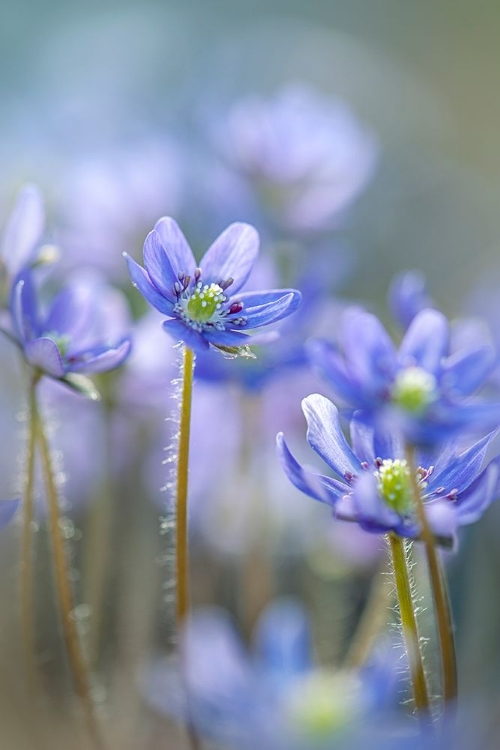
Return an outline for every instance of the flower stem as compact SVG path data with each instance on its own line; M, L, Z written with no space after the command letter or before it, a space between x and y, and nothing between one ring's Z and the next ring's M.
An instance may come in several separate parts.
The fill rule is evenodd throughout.
M439 638L443 679L443 696L445 703L445 707L451 702L455 703L458 691L456 656L455 645L450 605L446 583L439 556L436 549L434 537L428 522L418 482L414 457L414 452L407 448L406 455L418 517L421 528L421 535L424 543L434 603ZM451 710L454 711L454 704Z
M176 493L176 513L177 517L176 532L176 569L177 591L177 627L181 626L189 611L189 569L188 546L187 511L188 478L192 391L194 367L194 352L188 347L184 345L182 368L182 386L178 454Z
M28 414L28 438L26 468L26 477L23 501L23 519L21 548L21 579L20 583L21 613L25 650L25 655L29 680L32 681L34 672L35 648L33 622L33 601L34 597L33 574L32 545L32 527L34 511L34 502L35 456L37 421L36 387L38 379L37 374L30 379Z
M416 708L421 717L429 713L429 698L416 616L413 601L405 546L405 542L395 534L389 532L388 536L389 546L392 558L396 590L399 606L401 622L408 658L414 699Z
M94 706L91 694L91 686L85 658L82 652L78 630L77 621L74 614L74 605L64 541L61 532L61 520L58 493L54 476L49 446L44 428L43 422L37 409L37 433L47 493L49 524L49 531L51 539L56 590L60 608L63 633L70 667L77 694L81 700L85 713L85 718L91 739L95 747L103 748L94 714Z

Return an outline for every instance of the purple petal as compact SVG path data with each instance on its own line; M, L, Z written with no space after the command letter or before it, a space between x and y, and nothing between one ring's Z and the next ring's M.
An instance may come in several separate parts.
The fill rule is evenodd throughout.
M343 315L342 332L342 341L348 369L352 371L365 389L378 396L388 392L397 366L396 350L392 341L379 320L372 314L357 310L349 310Z
M127 262L132 283L149 303L158 310L164 314L171 315L173 310L173 305L171 301L159 293L152 284L146 271L134 261L131 257L124 253L124 256Z
M277 434L277 448L278 458L285 473L295 487L310 497L324 503L333 504L349 489L346 485L323 475L314 472L300 465L296 460L290 451L285 441L283 433Z
M67 287L58 294L52 305L44 326L46 332L54 332L60 334L68 334L77 337L79 333L87 328L92 315L92 303L93 301L88 289L84 289L81 285L74 284Z
M26 343L25 348L25 354L27 359L32 365L53 376L59 378L64 375L65 370L61 356L58 347L52 339L46 337L42 337Z
M454 395L466 396L471 394L481 386L492 369L495 363L494 351L488 346L483 346L473 351L469 351L465 353L459 352L446 359L443 365L443 373L440 384Z
M417 270L410 270L396 275L391 282L389 293L389 305L392 315L403 329L407 329L410 324L419 312L427 308L433 307L432 301L427 288L426 278L422 272Z
M13 500L4 500L0 501L0 529L3 528L9 524L15 515L19 508L21 503L19 499Z
M307 438L310 445L318 454L341 478L347 474L357 475L361 470L361 465L359 460L351 450L344 436L340 425L337 408L326 398L318 394L314 394L309 396L302 401L302 408L308 425Z
M306 344L306 350L312 365L334 390L338 395L348 403L359 402L360 389L355 377L348 373L346 369L344 359L334 347L328 342L321 339L313 339Z
M289 680L306 673L313 668L314 662L313 658L311 625L310 618L306 609L299 601L288 597L280 597L267 606L259 618L255 631L254 642L259 659L262 663L267 675L276 679L279 687L287 687Z
M364 472L355 484L352 494L353 502L358 515L358 519L362 526L370 530L387 530L396 528L400 526L401 521L397 513L387 506L380 497L374 475L370 472Z
M174 285L178 278L179 271L176 271L168 254L168 246L163 245L159 234L154 230L147 235L144 245L143 251L144 263L146 270L151 282L161 295L173 302L175 301Z
M44 229L45 220L43 198L37 186L28 183L20 191L13 211L6 227L3 238L1 254L12 278L15 277L22 269L30 263L34 251L40 242Z
M169 217L164 217L159 219L154 228L158 235L166 255L173 270L176 280L179 272L183 272L187 275L192 275L197 265L191 249L184 235L175 220Z
M491 433L477 442L467 450L458 455L450 456L447 463L442 470L433 474L429 483L428 488L429 494L437 487L444 487L447 492L456 489L461 492L468 487L478 474L482 466L487 449L495 433Z
M199 263L202 270L202 277L205 283L217 283L232 278L234 283L229 288L232 296L244 285L251 271L259 251L259 236L256 230L250 225L242 223L233 223L214 241Z
M433 374L437 374L440 370L442 359L447 355L449 346L449 329L447 320L440 312L430 309L424 309L414 319L404 337L399 350L399 358L401 365L406 366L416 365Z
M456 506L445 500L440 500L426 505L425 511L427 519L434 536L454 539L457 528L457 517Z
M254 293L247 295L239 295L238 300L244 302L244 309L234 317L244 316L247 322L246 326L250 329L256 328L271 323L276 322L294 312L299 306L301 299L301 294L294 290L280 290L271 292ZM226 319L231 322L231 316Z
M227 330L221 331L214 328L210 328L203 332L203 337L209 342L215 345L232 346L239 347L249 345L252 341L252 337L248 334L234 330Z
M42 332L39 330L38 309L37 299L31 273L27 270L18 280L11 291L10 308L15 331L21 342L27 339L36 337Z
M500 457L496 457L488 466L469 486L465 491L459 495L455 504L459 525L467 525L477 521L492 502L498 499L500 492Z
M203 335L197 332L177 319L170 319L163 322L162 325L165 331L177 341L182 341L190 348L195 351L204 350L208 349L209 345Z
M364 419L360 418L359 412L356 412L350 422L350 432L352 448L357 457L362 461L372 465L375 456L373 446L373 438L374 434L373 427L369 426Z
M97 373L109 371L116 368L121 365L130 353L131 345L131 341L127 339L115 347L108 347L103 351L93 355L92 350L85 352L83 356L76 354L68 358L68 369L73 372L78 372Z

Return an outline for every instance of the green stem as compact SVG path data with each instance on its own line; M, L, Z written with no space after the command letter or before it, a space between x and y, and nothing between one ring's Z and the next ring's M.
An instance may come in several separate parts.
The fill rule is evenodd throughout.
M451 611L446 583L439 556L436 548L433 534L428 522L418 482L413 450L407 449L406 455L418 517L421 528L421 536L424 543L434 603L440 649L443 680L443 696L446 708L453 713L458 692L456 654Z
M28 414L28 434L26 476L23 501L23 520L21 546L21 591L20 595L21 601L21 615L25 648L25 654L29 680L32 681L34 673L35 653L35 645L33 619L33 606L34 596L32 546L32 528L34 511L35 452L37 416L36 387L39 376L35 375L30 379Z
M425 719L425 715L429 713L429 698L416 616L413 601L405 546L405 542L395 534L389 532L388 539L392 560L402 628L407 651L414 699L416 708L420 716Z
M63 633L70 667L77 695L81 699L85 714L89 734L96 748L103 748L94 714L94 706L91 694L90 680L85 659L81 647L77 624L74 614L75 609L64 542L61 532L61 520L58 493L54 476L49 446L42 420L37 409L37 432L47 493L49 525L49 531L51 540L55 581L61 616Z
M194 352L188 347L184 345L182 369L182 388L179 435L176 492L176 569L177 591L177 627L181 626L189 611L189 568L188 545L187 509L189 453L192 395L192 390L194 367Z

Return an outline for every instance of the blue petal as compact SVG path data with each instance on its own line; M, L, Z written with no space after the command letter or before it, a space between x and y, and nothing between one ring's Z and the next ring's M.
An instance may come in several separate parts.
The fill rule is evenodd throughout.
M347 473L357 474L361 469L360 461L351 450L344 436L340 425L337 408L326 398L318 394L314 394L309 396L302 401L302 408L308 425L307 440L311 446L318 454L341 478Z
M403 329L407 329L412 321L422 309L433 307L432 301L428 292L426 279L423 273L417 270L409 270L396 275L391 282L389 293L389 305L392 315Z
M496 457L488 466L469 486L463 493L459 494L455 504L459 525L466 525L476 522L480 518L487 508L493 501L497 500L500 494L500 457Z
M205 283L218 282L232 278L233 282L230 288L231 297L244 285L251 271L259 251L259 236L256 230L250 225L242 223L233 223L214 241L199 263L202 270L202 277Z
M84 289L81 285L74 284L67 287L58 294L51 306L49 314L44 324L45 332L54 332L60 334L68 334L76 337L88 327L92 314L93 300L88 289Z
M481 386L492 369L495 363L494 353L491 347L485 345L473 351L459 352L446 359L443 365L443 374L441 378L441 386L452 392L452 395L468 396Z
M94 353L91 349L81 355L77 354L68 359L68 370L74 372L78 372L97 373L109 371L116 368L121 365L130 353L131 345L131 341L128 338L115 347L105 347L105 351L99 351L99 353ZM73 363L73 357L76 359Z
M425 309L415 317L404 337L399 350L399 359L402 366L418 366L435 375L440 371L442 360L447 355L449 346L449 329L447 320L440 312L430 309Z
M159 219L154 228L158 235L160 240L176 278L179 272L183 272L187 275L192 275L197 265L191 249L183 233L175 220L170 217L163 217Z
M30 364L40 369L53 377L60 378L65 374L65 370L61 356L58 347L52 339L46 337L42 337L26 343L25 348L25 355Z
M360 413L356 412L350 422L350 432L352 448L357 457L362 461L372 465L375 456L373 446L374 431L372 426L368 425L364 419L360 417Z
M10 307L14 328L18 337L21 342L37 336L41 333L39 324L37 299L35 288L33 282L32 275L29 271L25 271L16 282L11 291Z
M301 299L301 294L295 290L277 290L275 291L243 294L238 296L238 301L243 302L244 306L243 310L234 316L236 318L244 316L247 322L245 326L251 329L278 321L294 312L299 306ZM232 318L228 316L227 320L230 322Z
M215 328L209 328L203 332L203 337L209 342L215 345L232 346L240 347L245 346L251 343L252 339L250 335L238 330L225 330L221 331Z
M353 372L363 388L380 398L387 394L391 385L397 366L396 350L394 344L379 320L372 314L357 310L349 310L344 314L341 332L347 367Z
M278 458L283 469L294 486L310 497L324 503L333 504L347 491L349 490L348 486L338 481L314 472L300 465L296 460L290 451L285 441L283 433L277 434L277 448Z
M178 319L170 319L163 322L162 325L165 331L177 341L182 341L190 348L195 351L205 350L209 349L209 345L203 335L195 331Z
M439 537L450 538L454 540L457 528L458 516L455 505L449 501L443 499L428 504L425 509L426 517L433 534Z
M178 278L179 271L176 271L169 256L168 245L163 245L159 234L154 230L147 235L143 249L144 265L151 282L161 295L174 302L176 298L174 290L174 285Z
M447 492L456 489L460 492L466 489L479 473L488 447L494 434L489 434L477 442L468 449L460 454L449 458L448 463L439 471L434 473L431 477L429 482L427 491L431 494L436 487L444 487Z
M17 499L13 500L0 500L0 529L8 525L14 517L20 506L21 501Z
M372 472L363 472L355 484L352 493L352 499L358 515L358 520L362 527L369 531L384 531L397 528L401 525L401 520L398 514L386 505L379 494L375 477Z
M11 277L15 277L31 262L33 253L40 241L43 233L45 221L43 199L40 191L36 185L27 184L20 191L13 211L4 232L2 244L1 254Z
M353 375L347 372L344 359L334 347L327 341L320 339L313 339L306 344L306 351L312 365L342 399L351 404L362 401L359 385Z
M303 675L313 668L313 657L311 625L307 610L299 601L288 597L283 597L276 600L266 607L260 617L256 627L255 640L255 645L258 656L267 677L273 679L277 688L288 688L290 679Z
M152 284L146 271L133 260L128 254L124 253L124 256L127 262L132 283L149 303L158 310L164 314L171 315L173 310L173 305L171 301L159 293Z

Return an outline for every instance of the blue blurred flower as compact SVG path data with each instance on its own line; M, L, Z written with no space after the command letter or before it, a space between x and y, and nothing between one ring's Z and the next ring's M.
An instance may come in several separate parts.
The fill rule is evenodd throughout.
M176 339L184 342L194 350L207 350L211 345L228 353L244 353L251 337L241 329L252 329L276 322L294 312L302 298L298 291L291 289L238 293L247 280L258 253L260 239L255 229L249 225L241 223L232 224L217 238L204 255L198 267L190 247L174 219L163 217L147 237L144 246L144 269L125 253L132 281L148 302L169 318L163 324L164 329ZM225 294L230 287L232 296Z
M351 422L351 449L342 431L337 408L326 398L317 393L306 398L302 404L308 427L307 438L309 444L334 472L336 477L325 476L299 464L290 451L281 432L277 437L279 459L288 477L295 486L310 497L333 506L334 517L359 523L364 530L376 533L394 532L402 537L419 538L420 529L415 510L410 469L404 456L404 447L393 431L380 432L367 425L355 416ZM497 499L500 488L499 474L500 456L493 460L485 469L481 470L485 454L492 435L488 435L461 453L458 440L450 440L442 451L434 454L427 452L417 453L417 479L431 529L439 540L448 545L454 542L457 527L477 521L492 501Z
M94 277L89 283L79 280L67 285L55 298L47 308L42 305L32 272L28 269L21 273L12 291L10 306L12 321L13 337L22 350L27 361L33 368L58 380L65 380L69 385L73 382L70 376L82 373L97 373L107 371L120 365L128 355L131 346L130 339L123 335L116 339L111 339L115 334L114 305L107 304L109 297L103 284L98 284Z
M427 308L436 308L429 293L425 276L420 270L409 270L396 274L392 279L389 290L389 308L394 318L403 330L406 330L418 313Z
M352 409L361 410L366 420L402 428L408 441L415 444L431 444L442 440L461 429L469 428L482 433L497 426L500 421L500 404L487 403L470 397L485 383L494 363L494 352L482 339L457 348L450 345L449 325L444 315L436 310L424 309L415 316L406 332L398 350L379 320L374 315L358 309L350 309L344 314L340 329L341 349L323 340L312 341L309 349L312 363L343 402Z

